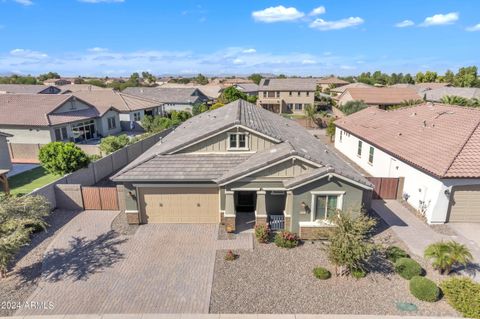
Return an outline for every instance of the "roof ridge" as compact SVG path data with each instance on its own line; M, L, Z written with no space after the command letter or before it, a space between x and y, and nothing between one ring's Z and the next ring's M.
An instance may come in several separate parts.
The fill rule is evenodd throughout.
M457 159L461 152L462 152L466 145L471 139L474 133L479 129L480 125L480 119L477 123L477 124L470 133L465 141L461 146L449 165L446 169L443 174L443 176L445 176Z
M112 91L115 93L113 94L118 94L124 103L127 109L127 110L132 111L132 110L129 106L125 99L121 93L122 92L118 92Z

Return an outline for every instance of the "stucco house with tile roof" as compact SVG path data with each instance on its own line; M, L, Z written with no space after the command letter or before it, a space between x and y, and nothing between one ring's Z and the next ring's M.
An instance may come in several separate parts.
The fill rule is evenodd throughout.
M224 223L232 227L243 228L247 225L244 221L251 221L250 228L256 223L269 223L273 228L278 227L297 232L304 238L313 237L320 228L332 226L325 219L336 213L337 209L355 212L370 206L372 184L336 155L334 151L322 143L295 122L242 100L238 100L221 108L198 115L185 122L134 161L113 176L112 180L123 187L126 213L130 223Z
M421 100L422 96L413 88L405 88L383 87L379 88L375 87L368 88L358 87L356 88L347 88L342 94L338 96L337 101L340 106L350 101L361 101L370 106L375 106L384 109L390 106L396 106L406 101L415 100Z
M403 179L403 198L413 207L423 213L429 223L462 222L480 222L480 109L432 103L425 103L420 105L389 111L372 108L366 109L336 121L335 148L374 177L398 177Z
M0 84L0 94L59 94L62 90L52 85L35 85L13 84Z
M475 88L453 87L441 87L443 88L438 88L426 91L424 94L427 101L436 102L441 102L443 97L448 96L456 96L461 97L467 99L480 99L480 88Z

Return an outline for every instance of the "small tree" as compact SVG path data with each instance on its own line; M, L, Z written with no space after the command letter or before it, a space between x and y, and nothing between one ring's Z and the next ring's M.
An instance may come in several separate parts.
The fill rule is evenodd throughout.
M210 110L214 110L222 107L225 105L222 103L218 102L214 104L210 107Z
M204 103L200 104L197 104L193 105L192 109L192 113L194 116L200 114L209 110L208 106Z
M347 115L349 115L364 109L368 107L363 101L353 100L354 101L349 101L339 107L341 111Z
M327 136L330 138L330 142L331 140L332 142L335 135L335 133L336 127L334 123L335 121L334 117L330 118L327 124L326 132Z
M52 142L41 147L39 154L39 159L43 167L52 174L58 175L62 175L73 172L87 166L90 162L88 155L81 149L72 142L67 143L59 142Z
M366 263L376 248L371 239L371 232L376 223L376 221L362 213L357 217L353 217L350 213L339 213L333 220L336 226L329 238L330 244L327 249L329 259L335 266L335 272L337 276L350 273L356 270L363 270Z
M121 149L126 146L130 143L130 140L128 136L124 134L117 136L109 136L101 139L100 145L99 147L103 154L109 154Z
M50 207L46 199L41 196L27 196L19 197L9 196L2 199L0 203L0 278L4 277L7 271L9 264L20 248L28 243L30 239L30 234L36 229L41 228L45 229L47 225L43 218L50 213Z
M223 104L227 104L239 99L248 100L248 96L243 92L239 91L239 90L232 86L227 88L222 92L222 93L218 99L218 103L219 102Z
M425 250L424 255L425 259L430 259L434 268L438 270L441 274L445 273L448 275L454 265L467 265L472 258L472 254L466 246L461 244L454 241L447 242L449 243L440 242L429 245Z

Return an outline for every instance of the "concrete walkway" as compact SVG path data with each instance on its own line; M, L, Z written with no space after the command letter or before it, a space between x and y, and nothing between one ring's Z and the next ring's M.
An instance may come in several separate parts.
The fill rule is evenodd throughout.
M460 234L451 236L440 234L436 232L422 221L396 200L372 200L372 208L392 229L395 233L407 246L411 252L419 256L423 257L424 251L428 245L441 241L448 241L453 240L461 243L467 246L470 250L474 258L473 262L480 265L480 248L475 241L469 239ZM469 275L473 275L477 281L480 281L480 274L477 270L475 275L469 272Z

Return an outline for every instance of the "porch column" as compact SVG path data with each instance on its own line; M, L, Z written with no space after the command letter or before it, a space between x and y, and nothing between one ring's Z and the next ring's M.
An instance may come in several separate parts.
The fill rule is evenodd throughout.
M225 212L223 218L223 222L225 226L233 230L234 232L235 228L235 224L236 216L234 198L234 192L232 191L225 191Z
M285 223L285 229L291 231L291 219L293 212L293 192L291 191L287 191L286 194L286 199L284 215Z
M264 191L257 191L256 209L255 214L256 221L256 225L262 224L266 224L267 222L266 201L266 192Z

